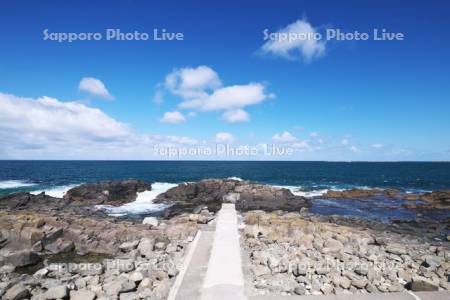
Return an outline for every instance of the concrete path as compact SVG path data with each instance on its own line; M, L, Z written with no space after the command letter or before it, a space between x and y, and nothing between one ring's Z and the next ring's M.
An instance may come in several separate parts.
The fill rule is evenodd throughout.
M201 297L201 293L211 251L214 238L214 232L212 231L200 230L197 235L195 240L192 242L192 246L189 250L189 252L186 257L186 263L181 269L176 281L172 287L168 300L199 300Z
M203 287L202 300L209 300L232 299L234 300L245 299L244 286L240 249L238 227L237 215L234 204L223 204L221 209L218 214L213 246Z

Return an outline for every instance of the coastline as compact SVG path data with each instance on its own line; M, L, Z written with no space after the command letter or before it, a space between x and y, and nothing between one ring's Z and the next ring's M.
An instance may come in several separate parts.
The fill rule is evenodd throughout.
M233 202L244 221L241 236L241 247L248 256L244 274L251 284L250 289L254 295L308 295L350 293L396 292L410 290L424 290L418 284L432 290L450 290L444 274L449 271L450 244L445 235L448 230L448 219L443 223L416 218L415 223L400 221L390 223L338 215L323 215L309 212L315 200L296 195L289 190L233 178L206 180L158 189L153 193L149 204L158 205L164 211L157 217L146 217L142 215L115 217L97 205L117 208L134 203L152 187L149 183L137 180L112 181L76 186L65 193L64 198L56 198L43 194L18 193L0 198L0 226L2 237L0 253L2 263L0 292L5 293L21 292L36 296L54 292L54 285L67 297L80 291L99 298L110 293L116 295L129 294L134 297L150 296L163 299L167 296L183 262L189 244L202 226L213 224L222 203ZM382 264L393 262L397 270L409 270L408 276L402 273L391 274L388 268L377 266L379 281L353 269L322 273L317 265L309 266L307 273L298 273L298 264L290 264L300 258L316 257L318 263L352 259L367 260L366 250L373 253ZM75 253L82 261L94 253L101 253L112 257L95 262L102 267L92 274L63 269L57 264L45 265L31 276L23 273L23 267L36 265L47 255L56 255L62 253ZM365 196L376 196L387 193L392 197L403 195L389 191L363 189L332 192L334 200ZM381 239L395 241L393 253L387 250L391 242L382 244ZM347 243L355 238L366 242L362 244ZM84 265L65 261L77 269ZM293 253L305 253L296 258L288 257ZM119 264L119 269L110 267L112 261ZM124 261L133 267L120 266ZM289 261L286 266L281 261Z

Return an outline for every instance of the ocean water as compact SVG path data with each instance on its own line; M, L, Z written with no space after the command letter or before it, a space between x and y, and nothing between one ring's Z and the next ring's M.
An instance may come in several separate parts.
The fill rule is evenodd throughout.
M223 161L0 161L0 194L7 194L19 191L38 193L44 191L51 196L62 197L67 190L79 184L104 180L136 178L153 182L153 190L140 194L135 202L119 207L100 207L114 215L151 213L164 207L153 205L152 200L160 193L179 183L196 181L209 178L236 178L288 188L295 194L307 197L315 197L313 211L319 213L349 215L360 217L380 219L387 218L413 218L411 211L401 209L402 201L383 199L370 202L346 200L319 199L328 189L339 190L354 188L394 188L413 193L446 189L450 189L450 163L446 162L304 162Z

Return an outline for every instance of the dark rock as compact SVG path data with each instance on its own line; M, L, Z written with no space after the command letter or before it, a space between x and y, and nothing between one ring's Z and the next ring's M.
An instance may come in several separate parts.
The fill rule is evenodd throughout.
M139 180L131 180L113 181L107 181L96 183L90 183L81 185L71 189L64 196L64 198L77 203L92 205L104 204L113 205L121 205L136 200L137 194L139 192L143 192L147 190L151 190L151 185L145 181Z
M200 207L207 207L209 211L216 212L221 208L222 203L231 201L231 197L236 204L236 208L241 211L245 211L261 209L268 211L280 210L291 211L298 211L303 207L308 207L311 205L308 199L298 196L293 195L290 190L277 188L267 185L253 184L246 181L212 179L208 180L204 180L194 183L182 184L169 190L165 193L159 195L154 203L168 203L173 204L167 211L166 216L169 217L180 213L187 212L198 211Z
M39 208L43 210L47 210L50 208L62 208L68 203L60 198L56 198L46 195L43 193L36 195L24 192L18 192L20 193L15 193L1 197L0 198L0 209L11 210L20 210L34 208Z
M341 191L336 191L330 190L322 196L320 197L325 198L368 198L373 197L382 193L382 190L378 189L351 189L347 190Z
M409 284L410 289L413 291L437 291L439 287L429 280L425 278L416 276L418 277L413 277L411 282Z

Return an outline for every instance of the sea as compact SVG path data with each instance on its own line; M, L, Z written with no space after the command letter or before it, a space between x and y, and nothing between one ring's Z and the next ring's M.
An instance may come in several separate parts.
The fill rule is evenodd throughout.
M297 195L311 198L313 202L311 212L327 215L339 215L378 220L384 222L394 219L416 219L417 211L402 208L404 201L380 197L376 199L324 199L320 197L329 190L342 190L354 188L368 189L373 188L395 188L407 193L419 193L450 189L450 162L361 162L245 161L34 161L2 160L0 164L0 196L16 192L44 193L56 197L62 197L67 190L83 183L96 182L104 180L125 179L134 178L152 182L152 190L139 193L136 201L119 207L103 206L98 207L117 217L136 215L142 216L151 215L163 210L165 206L153 203L155 197L178 184L212 178L231 178L287 188ZM424 212L425 216L434 219L446 219L450 217L448 209Z

